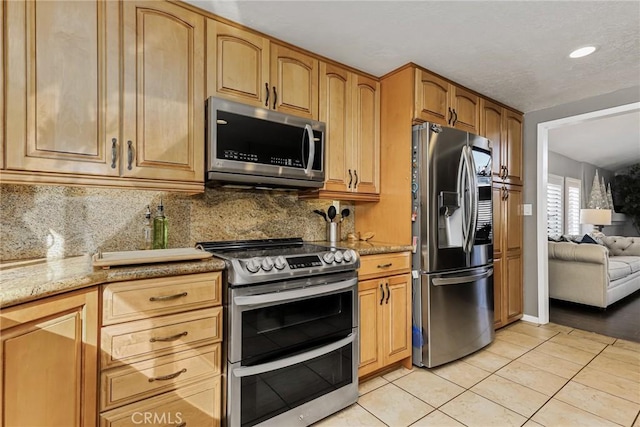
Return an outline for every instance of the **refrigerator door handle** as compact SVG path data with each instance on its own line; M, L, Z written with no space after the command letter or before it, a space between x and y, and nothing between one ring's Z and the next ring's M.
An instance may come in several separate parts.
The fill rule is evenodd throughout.
M458 169L457 189L462 220L462 247L465 252L467 252L469 224L470 219L468 215L468 192L465 192L465 180L468 176L466 168L467 159L465 151L466 147L464 147L461 153Z
M473 151L471 147L467 147L467 170L470 182L471 189L470 193L471 209L471 218L468 236L468 244L466 252L470 253L473 247L475 240L477 224L478 208L479 201L478 198L478 187L476 171L477 171L473 155Z
M489 268L488 270L482 273L456 277L448 278L435 278L432 282L434 286L438 286L451 285L461 284L473 282L483 279L487 278L493 275L493 268Z

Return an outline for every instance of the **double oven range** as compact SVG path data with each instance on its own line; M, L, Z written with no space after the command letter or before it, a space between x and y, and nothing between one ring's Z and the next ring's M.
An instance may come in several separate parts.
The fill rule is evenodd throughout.
M358 392L357 368L359 351L358 342L357 273L359 258L355 251L306 243L298 238L197 243L204 249L225 260L227 275L225 297L226 425L233 426L273 425L308 425L357 401Z

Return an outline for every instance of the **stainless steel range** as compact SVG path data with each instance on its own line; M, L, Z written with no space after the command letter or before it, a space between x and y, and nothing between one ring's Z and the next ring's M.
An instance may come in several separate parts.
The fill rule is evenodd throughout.
M197 243L204 249L225 260L227 268L227 286L225 294L226 400L226 423L230 426L277 425L309 425L355 402L358 395L358 328L357 283L358 254L352 250L305 243L300 238Z

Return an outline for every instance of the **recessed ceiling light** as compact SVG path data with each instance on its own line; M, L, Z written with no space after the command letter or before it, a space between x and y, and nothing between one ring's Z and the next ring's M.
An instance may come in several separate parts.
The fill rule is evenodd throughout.
M589 55L594 52L595 52L596 48L597 47L591 46L588 46L577 49L570 53L569 57L572 58L578 58L583 57Z

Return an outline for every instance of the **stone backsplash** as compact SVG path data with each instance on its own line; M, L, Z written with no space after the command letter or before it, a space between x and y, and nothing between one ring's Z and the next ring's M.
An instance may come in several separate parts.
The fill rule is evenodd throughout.
M66 187L59 186L19 185L1 184L0 189L0 261L20 259L65 257L97 252L98 248L105 252L142 249L144 213L149 204L153 213L162 198L169 224L169 247L192 247L198 241L300 237L307 241L325 240L325 221L312 210L317 209L326 210L332 202L325 200L299 200L296 192L258 190L206 189L204 194L190 196L182 194L153 191ZM340 208L350 207L352 213L342 224L342 238L354 230L354 207L352 203L341 202Z

